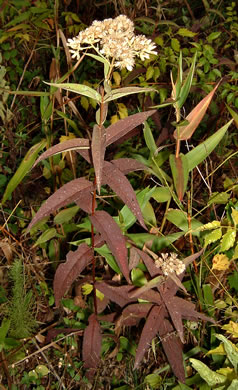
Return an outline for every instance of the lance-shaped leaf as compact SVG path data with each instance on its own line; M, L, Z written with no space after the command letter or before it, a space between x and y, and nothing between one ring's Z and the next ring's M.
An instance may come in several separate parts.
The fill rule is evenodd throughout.
M115 89L110 91L110 93L107 93L104 98L104 102L108 102L113 100L118 99L124 96L129 96L127 95L142 93L149 92L153 92L157 91L153 88L149 87L142 88L140 87L125 87L123 88Z
M72 202L75 202L79 197L80 192L87 190L93 190L93 184L89 181L84 178L78 178L64 185L48 198L44 204L40 208L32 220L27 229L29 231L32 227L35 224L44 217L48 216L56 210Z
M115 257L122 273L126 279L128 283L130 283L127 250L125 237L123 236L119 227L112 217L106 212L102 210L96 211L93 215L89 217L92 223L95 227L98 232L106 242L108 246L112 253Z
M123 119L122 119L114 124L113 124L106 129L106 146L108 146L122 137L137 126L144 122L149 116L153 115L156 111L157 110L149 110L151 111L144 112L140 112Z
M92 212L93 196L92 189L90 186L89 188L82 191L77 195L77 199L75 199L75 203L84 211L89 214L93 213ZM95 199L94 201L94 206L96 210L97 207L97 203Z
M178 157L172 154L170 156L170 164L173 178L175 187L179 200L182 201L183 199L184 192L186 191L189 174L189 169L188 164L187 157L181 153Z
M143 218L141 210L134 191L129 181L123 173L113 164L109 162L104 162L103 171L102 169L103 175L103 183L109 185L113 191L117 194L130 209L135 216L143 227L147 230Z
M184 103L185 102L190 90L192 83L195 67L196 58L197 56L197 52L195 52L187 77L181 88L179 88L179 98L176 104L180 110ZM181 72L182 66L179 71L181 75ZM176 85L177 87L177 83L176 81ZM178 76L179 78L179 75Z
M42 141L33 146L27 153L17 170L13 176L10 180L7 186L2 199L2 204L4 204L18 185L23 179L27 174L32 167L40 151L44 148L46 144L46 140L42 140Z
M99 364L100 358L102 340L101 329L99 323L95 314L91 314L89 318L89 324L85 330L84 333L83 340L82 355L84 363L84 367L87 368L97 368L98 364Z
M143 318L147 317L148 313L151 309L153 305L151 304L146 303L142 303L140 304L133 304L129 305L124 309L122 313L121 320L123 326L137 326L142 317Z
M163 348L170 364L174 374L178 378L180 382L185 383L185 375L183 362L182 349L182 344L177 335L174 333L174 329L170 322L166 318L162 321L158 331L161 339Z
M86 267L89 265L93 258L93 251L86 243L82 243L75 252L71 251L67 254L65 263L59 265L56 271L54 279L54 293L56 306L60 306L59 305L60 300L71 285ZM99 246L103 245L104 241L100 236L95 236L95 246Z
M101 96L98 92L86 85L81 84L69 83L49 83L45 82L46 84L57 88L61 88L65 90L69 91L85 96L97 101L98 103L101 102Z
M126 175L126 174L139 170L144 170L148 168L142 163L134 159L128 158L121 158L116 160L111 160L111 163L115 165L118 169Z
M96 282L95 285L96 289L97 289L101 292L108 298L112 301L116 303L120 306L123 307L129 303L134 302L138 301L137 300L136 298L130 298L129 295L130 292L133 288L133 286L114 286L104 282Z
M68 140L53 146L43 153L41 155L35 162L33 166L33 168L41 161L56 154L74 150L79 151L79 149L85 150L88 151L89 147L89 140L87 139L82 139L76 138L74 139Z
M182 140L186 140L190 139L196 129L203 118L210 103L219 85L219 82L210 93L193 109L185 119L190 122L189 123L189 124L185 126L180 126L176 129L174 133L174 138Z
M233 119L230 121L225 125L221 128L214 134L208 138L189 152L186 155L188 162L190 172L193 169L203 161L205 160L208 155L212 152L219 143L225 134L228 128L231 124L233 121Z
M146 322L142 331L138 346L136 353L134 368L134 369L138 368L139 365L145 353L149 348L152 340L155 337L159 330L164 320L164 317L166 312L163 307L164 306L158 307L160 306L153 306L151 310L148 315Z
M99 126L96 124L93 129L92 142L92 154L93 164L95 172L97 189L98 193L100 194L101 185L102 179L102 169L104 164L104 160L106 145L105 147L106 139L106 132L104 126Z
M131 293L130 292L130 297L133 298L137 297L141 297L142 294L151 289L155 287L157 287L166 279L161 275L158 276L152 279L143 286L137 289ZM157 293L156 293L157 295L159 294Z

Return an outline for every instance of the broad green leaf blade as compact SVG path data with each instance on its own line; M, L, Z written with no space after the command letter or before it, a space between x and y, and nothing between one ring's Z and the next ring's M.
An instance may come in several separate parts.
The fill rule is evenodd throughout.
M96 179L96 184L98 193L100 196L100 192L102 180L102 171L104 163L104 159L106 147L106 130L103 125L99 127L96 123L93 128L92 140L92 144L91 146L93 163Z
M10 180L4 193L2 200L2 204L4 204L9 198L12 193L19 184L27 174L28 172L32 167L39 153L46 145L46 140L43 140L32 147L31 147L22 161L19 167L12 178Z
M189 93L191 87L195 69L195 65L197 56L197 52L196 52L193 58L192 63L190 67L190 69L186 79L183 85L180 90L180 93L178 102L176 103L179 108L180 109L183 105Z
M61 88L66 90L69 91L85 96L97 101L98 103L101 102L101 96L98 92L86 85L81 84L69 83L51 83L45 82L46 84L57 88Z
M57 232L55 228L50 228L43 232L34 244L33 247L35 247L44 243L50 240L56 236L57 234Z
M214 134L208 138L202 143L186 154L186 155L188 162L189 172L193 169L203 161L204 161L207 157L215 148L219 143L223 137L229 127L233 121L233 119L230 121L220 129Z
M207 383L208 385L212 387L218 385L218 384L222 384L226 382L226 376L219 374L213 371L206 365L200 361L196 359L191 358L189 359L192 364L193 367Z
M218 89L219 83L218 83L210 93L203 99L197 105L189 114L185 119L189 121L189 124L185 126L179 126L174 132L174 137L177 139L183 140L187 140L191 138L194 132L203 118L216 90Z
M54 223L59 224L67 223L68 222L76 215L80 208L79 206L75 206L67 208L65 210L61 210L54 218Z
M125 87L123 88L115 89L110 92L111 93L106 94L104 98L104 102L107 102L118 99L122 97L127 96L133 94L149 92L157 92L154 88L148 87L143 88L137 87ZM101 96L100 97L101 99Z
M167 187L163 187L163 186L161 187L156 187L155 190L152 195L152 198L158 202L158 203L167 202L171 199L171 192L169 188Z
M167 220L171 222L180 229L184 231L185 232L187 232L189 228L188 225L188 218L187 213L180 210L174 209L169 209L166 215ZM203 225L197 220L193 218L192 218L191 222L191 226L194 234L196 235L196 229Z
M238 360L238 349L235 344L228 340L223 335L219 334L216 335L216 336L219 340L223 342L224 348L226 352L227 356L231 363L234 367L236 372L237 372Z
M0 350L1 352L4 347L5 338L6 338L8 331L9 330L11 321L9 319L5 318L3 318L0 329Z
M181 201L183 200L183 196L186 190L189 174L188 164L187 157L181 153L176 159L176 156L172 154L170 156L170 165L174 182L175 187L179 200Z

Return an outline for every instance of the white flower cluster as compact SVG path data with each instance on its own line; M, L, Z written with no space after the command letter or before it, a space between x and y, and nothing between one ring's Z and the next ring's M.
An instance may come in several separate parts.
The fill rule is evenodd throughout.
M148 39L143 35L134 35L134 25L132 21L124 15L120 15L114 19L106 19L102 21L94 21L90 27L85 30L80 32L78 36L68 40L67 45L71 48L72 58L80 59L80 51L90 48L95 44L97 49L104 57L113 59L114 66L121 68L126 68L131 71L135 63L135 58L136 56L140 57L142 61L149 58L150 54L158 54L154 50L156 46L150 39ZM82 46L84 45L90 45L88 46Z
M161 256L155 262L156 267L161 268L162 271L164 275L168 275L175 272L178 276L179 275L184 272L185 268L186 268L184 263L180 260L177 258L177 254L175 253L169 253L171 254L166 253L162 253Z

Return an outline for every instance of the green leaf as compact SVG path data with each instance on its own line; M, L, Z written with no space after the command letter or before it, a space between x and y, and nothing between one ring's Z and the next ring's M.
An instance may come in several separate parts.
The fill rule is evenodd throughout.
M232 209L232 215L231 213L234 225L238 225L238 210L237 210L233 208Z
M42 365L37 365L35 369L35 371L43 377L47 375L48 375L49 371L50 372L48 368L46 367L48 366Z
M210 197L208 201L208 205L215 204L227 204L228 201L230 197L230 194L226 192L214 192Z
M157 147L151 130L149 125L147 121L145 121L144 124L144 130L143 128L144 137L146 144L152 155L154 155L157 149Z
M232 109L227 104L226 106L228 110L232 116L235 122L237 129L238 127L238 113Z
M154 67L150 66L147 68L146 75L146 80L148 80L152 78L154 74Z
M229 360L234 367L236 372L237 372L238 360L238 348L231 342L222 335L217 333L216 338L223 342L225 351Z
M222 238L220 250L221 252L229 250L234 245L236 237L236 231L235 229L231 229L225 234L224 234L223 238Z
M54 221L56 224L60 224L69 222L77 213L80 208L79 206L75 206L62 210L54 217Z
M157 91L153 88L149 87L142 88L138 87L126 87L122 88L116 89L113 90L109 93L105 95L104 100L105 103L110 101L118 99L122 97L127 96L131 94L143 93L148 92L155 92Z
M147 280L145 276L143 271L138 268L133 268L131 272L131 279L133 283L133 285L139 287L144 286L147 282Z
M235 290L237 293L238 291L238 272L235 270L232 275L230 275L228 276L228 280L230 288L236 289Z
M216 242L218 240L222 237L222 232L221 228L213 230L211 233L210 233L205 236L205 240L204 243L205 247L210 244Z
M178 39L174 38L172 38L171 41L171 46L174 51L179 52L180 50L180 43Z
M179 108L181 108L186 100L191 88L193 78L195 69L195 65L197 56L197 52L195 52L195 54L192 60L192 61L189 72L184 83L183 84L180 91L178 103L177 101L176 104Z
M208 35L207 40L209 43L216 39L220 36L221 32L219 31L220 32L216 31L218 32L212 32L212 33Z
M81 95L86 96L97 101L98 103L101 102L101 95L96 91L90 87L86 85L82 84L68 83L51 83L45 82L45 84L58 88L61 88Z
M213 371L206 365L200 361L196 359L190 358L190 362L191 362L194 369L197 370L200 375L206 382L209 386L215 386L219 384L222 384L226 382L226 377Z
M9 198L12 193L18 185L21 182L28 172L32 167L37 158L39 153L46 145L46 140L43 140L32 147L31 147L22 161L19 167L12 178L10 180L4 193L2 200L2 204L4 204Z
M187 160L188 160L189 172L193 169L203 161L204 161L207 157L215 148L219 143L225 134L227 130L231 124L233 120L231 120L214 134L208 138L192 150L186 154Z
M110 267L114 270L113 271L117 273L117 274L121 274L121 273L120 269L115 260L108 247L104 244L103 246L99 248L95 248L95 251L105 258Z
M189 228L188 225L188 218L187 213L184 212L180 210L174 209L169 209L166 215L167 220L169 221L179 228L185 232L187 232ZM192 217L191 224L192 230L195 230L201 226L202 224L198 221L193 218Z
M48 229L40 235L40 236L34 244L33 247L35 247L44 243L50 240L57 235L57 232L55 228L52 228Z
M194 37L196 34L197 36L197 34L185 28L180 28L177 32L177 34L183 37Z
M221 226L221 222L219 221L215 221L217 220L213 221L201 226L201 227L198 228L199 231L210 230L212 230L220 227Z
M230 385L227 389L228 390L237 390L238 388L238 379L233 379Z
M5 318L3 318L0 329L0 350L1 352L4 347L5 338L6 338L8 331L9 330L11 321L9 319Z
M156 187L154 191L153 190L152 198L158 202L158 203L167 202L171 199L171 192L168 187Z

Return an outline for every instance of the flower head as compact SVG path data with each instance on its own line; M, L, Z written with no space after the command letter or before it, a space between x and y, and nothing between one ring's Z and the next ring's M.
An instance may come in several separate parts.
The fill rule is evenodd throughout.
M162 253L160 257L155 261L156 267L161 268L162 272L164 275L168 275L175 272L178 276L179 275L184 272L185 268L186 268L184 263L180 260L177 258L177 254L175 253L169 253L171 254L166 253Z
M82 51L97 44L100 55L101 54L108 59L112 59L115 67L126 68L131 71L135 63L135 57L140 57L142 61L149 58L150 54L156 54L155 45L150 39L148 39L143 35L136 36L134 33L134 25L132 21L124 15L120 15L114 19L109 18L102 21L95 20L90 27L80 32L78 36L68 40L67 46L68 45L73 58L80 59L80 51Z

